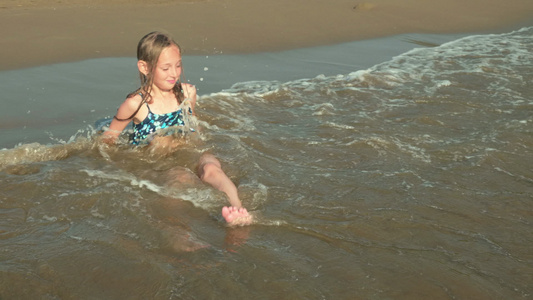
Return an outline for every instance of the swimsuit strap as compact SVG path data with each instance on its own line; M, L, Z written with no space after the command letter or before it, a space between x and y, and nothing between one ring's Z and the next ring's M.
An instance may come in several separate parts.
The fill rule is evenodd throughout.
M147 102L146 105L149 111L149 113L154 114L151 110Z

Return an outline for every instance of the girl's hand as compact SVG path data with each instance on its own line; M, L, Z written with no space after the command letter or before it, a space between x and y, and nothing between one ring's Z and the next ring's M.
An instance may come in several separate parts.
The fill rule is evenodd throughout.
M183 83L182 86L185 98L190 100L191 104L191 107L193 111L193 116L194 114L194 110L197 97L197 93L196 88L194 85L187 83Z

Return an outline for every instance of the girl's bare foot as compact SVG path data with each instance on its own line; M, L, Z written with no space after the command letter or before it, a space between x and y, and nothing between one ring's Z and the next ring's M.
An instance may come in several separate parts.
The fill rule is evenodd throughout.
M230 207L223 207L222 211L222 215L228 224L234 226L239 226L248 225L252 223L253 216L248 213L248 211L244 208L239 208L232 206L228 206Z

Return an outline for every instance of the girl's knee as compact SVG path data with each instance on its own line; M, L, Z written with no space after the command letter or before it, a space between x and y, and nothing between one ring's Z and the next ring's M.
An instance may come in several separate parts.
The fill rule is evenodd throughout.
M220 168L220 163L218 159L213 155L208 153L204 153L200 158L199 160L199 164L202 165L209 163L213 163L219 166Z
M221 172L221 165L219 161L213 155L209 154L204 154L200 159L198 167L198 174L201 179L204 180L204 178L213 176L220 172Z
M208 163L203 164L202 169L203 176L209 176L214 173L218 171L220 169L216 164L211 162L206 162Z

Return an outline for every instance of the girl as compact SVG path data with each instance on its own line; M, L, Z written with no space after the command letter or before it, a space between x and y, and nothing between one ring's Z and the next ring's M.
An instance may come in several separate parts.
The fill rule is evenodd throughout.
M158 130L164 128L184 125L183 113L194 114L194 108L196 100L196 89L193 85L181 82L180 77L182 73L181 56L181 47L169 36L160 32L152 32L143 37L138 44L137 51L137 64L141 80L141 87L136 91L130 94L120 106L110 125L108 130L104 132L104 142L114 142L127 125L132 121L134 131L131 142L135 145L144 144L163 146L171 144L172 136L157 136ZM222 214L226 221L231 225L245 225L251 223L252 217L242 205L237 192L237 188L222 170L220 162L213 155L203 154L200 159L198 169L198 175L200 179L226 194L230 204L230 207L223 207ZM190 108L185 112L178 106L185 101L190 101Z

